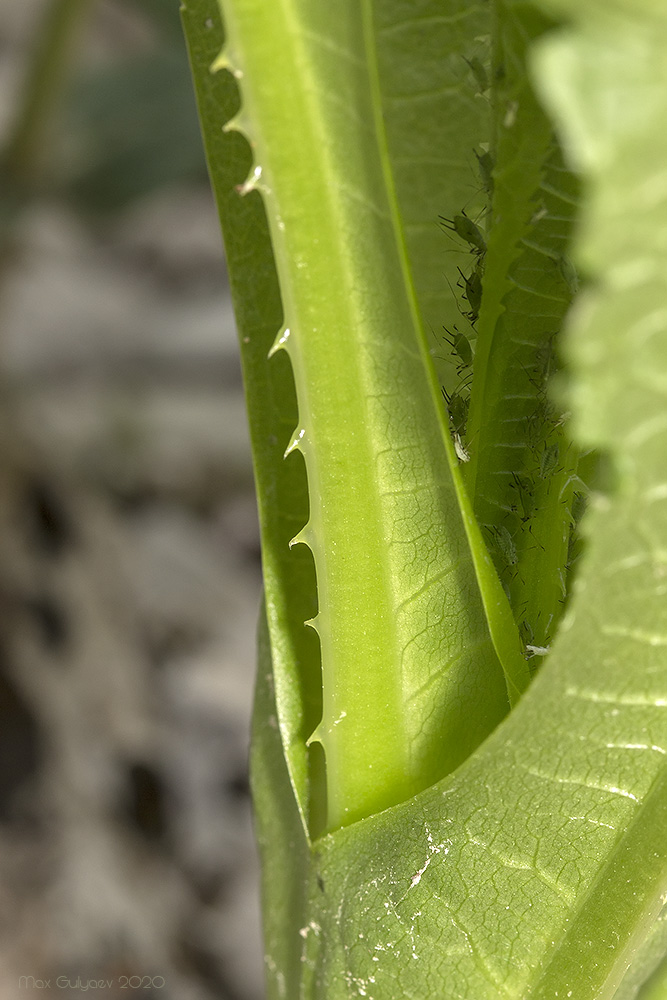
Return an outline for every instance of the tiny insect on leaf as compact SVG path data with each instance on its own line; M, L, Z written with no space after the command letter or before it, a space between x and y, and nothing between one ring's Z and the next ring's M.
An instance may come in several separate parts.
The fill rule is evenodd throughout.
M441 216L440 217L443 228L453 232L472 247L474 252L481 255L486 253L487 245L483 234L479 226L466 216L464 212L456 215L451 219Z

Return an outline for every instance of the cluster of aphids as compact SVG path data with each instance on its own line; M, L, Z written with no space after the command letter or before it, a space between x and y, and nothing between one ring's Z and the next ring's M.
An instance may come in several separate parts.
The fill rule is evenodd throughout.
M458 378L458 384L453 391L442 390L449 414L450 430L456 455L460 462L468 462L470 457L464 441L467 422L474 351L475 329L481 305L484 262L487 248L483 230L463 210L451 218L440 216L440 224L460 242L462 252L472 255L472 268L458 268L459 278L457 285L460 294L456 295L458 310L471 327L469 334L463 332L455 325L450 329L443 327L450 353ZM485 63L479 54L472 54L469 58L463 57L476 97L486 100L490 85L489 76ZM493 159L489 151L475 152L482 189L490 206L493 193ZM480 37L477 41L488 46L488 40Z
M553 336L535 351L534 363L526 373L535 390L535 405L528 417L526 425L527 460L521 472L513 472L510 484L515 499L507 509L507 524L487 526L495 553L494 560L511 603L512 595L509 584L516 576L518 559L515 541L520 532L527 531L533 538L533 547L541 547L532 530L533 520L538 512L538 496L548 496L553 475L563 472L563 463L569 459L560 452L564 438L554 440L554 431L566 421L568 414L559 411L547 394L548 384L558 367ZM564 570L553 568L558 573L561 593L559 604L564 605L568 589L567 578L580 554L583 544L579 528L588 500L588 489L577 473L575 465L568 477L560 476L560 493L553 500L569 505L569 518L562 524L568 540L567 556ZM558 623L560 612L553 611L546 620L538 615L532 626L525 616L526 605L515 606L527 660L546 655L550 648L550 637Z
M485 237L479 226L462 211L451 219L440 217L442 227L456 236L466 245L473 259L472 267L467 273L459 267L459 280L457 284L462 302L457 304L461 315L468 322L474 333L481 305L482 293L482 281L486 251ZM455 325L450 329L443 327L459 380L457 387L452 392L442 391L448 408L451 434L456 454L460 462L468 462L470 456L464 444L465 431L467 420L473 359L473 346L470 338Z

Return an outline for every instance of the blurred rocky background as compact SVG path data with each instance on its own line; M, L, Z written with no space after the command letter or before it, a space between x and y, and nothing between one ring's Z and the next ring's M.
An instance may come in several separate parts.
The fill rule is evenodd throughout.
M247 780L248 729L253 685L255 629L260 587L258 538L240 372L217 219L208 185L176 0L0 0L0 497L0 997L4 1000L32 997L191 1000L257 1000L263 995L257 872ZM67 34L66 75L48 63L42 41L47 32Z

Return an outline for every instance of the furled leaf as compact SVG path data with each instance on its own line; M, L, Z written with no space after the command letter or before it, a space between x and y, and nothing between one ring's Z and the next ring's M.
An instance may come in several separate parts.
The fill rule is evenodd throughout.
M494 53L494 75L499 81L494 102L496 178L487 234L488 248L484 261L484 294L481 305L467 435L470 458L464 477L476 514L520 626L527 650L548 650L564 608L573 527L572 500L578 489L585 496L587 487L578 474L579 452L565 431L566 415L554 405L550 382L561 363L557 342L564 315L576 289L576 273L568 257L578 202L578 178L565 166L550 121L536 97L525 64L530 46L552 23L527 4L498 2L499 25Z

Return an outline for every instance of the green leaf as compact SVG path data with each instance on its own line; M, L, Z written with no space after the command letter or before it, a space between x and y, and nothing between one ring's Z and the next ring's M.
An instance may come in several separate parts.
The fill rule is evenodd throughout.
M461 381L450 358L441 356L446 344L433 347L442 337L438 330L461 327L460 338L474 337L474 331L461 314L461 306L453 293L461 266L470 256L470 246L458 236L443 246L443 227L435 225L434 206L441 220L455 217L484 205L487 195L472 165L492 138L490 105L472 69L488 58L491 24L488 5L451 0L445 6L438 0L395 0L370 6L367 48L376 109L382 109L378 132L385 145L385 171L389 191L395 193L399 239L404 242L411 282L419 309L423 347L435 358L439 378L451 388ZM450 467L494 648L504 671L510 704L517 700L530 680L516 626L465 490L458 465L449 449ZM446 438L448 426L441 429Z
M491 107L486 93L480 90L480 76L489 57L492 19L488 4L451 0L444 6L440 0L396 0L371 5L372 25L367 37L369 67L375 83L375 108L381 108L389 189L395 192L400 229L419 310L424 348L434 357L439 377L454 392L462 376L455 372L459 358L443 338L441 331L454 330L467 343L476 333L464 316L453 290L470 256L470 245L456 235L443 241L443 227L435 224L436 209L440 220L461 217L461 213L483 211L488 195L477 162L493 137ZM450 449L449 458L451 471L494 648L505 673L510 703L514 703L530 681L514 619L494 568Z
M468 246L458 238L449 236L439 223L439 217L452 218L463 210L473 217L487 202L474 152L487 147L491 140L491 107L471 69L472 60L488 62L491 19L489 4L462 0L395 0L370 4L373 31L369 32L369 57L377 85L376 104L381 106L391 178L389 182L395 190L410 271L430 352L437 358L439 374L451 384L453 371L442 329L457 323L464 327L452 289L458 279L457 267L469 259Z
M290 448L305 455L311 501L309 519L293 541L306 542L315 556L319 611L311 624L319 635L322 655L323 719L314 736L325 747L329 829L400 801L454 768L491 730L507 708L502 671L494 657L442 437L437 388L420 335L420 321L402 241L400 216L391 185L364 39L371 26L354 4L334 9L273 7L248 2L225 7L229 40L217 67L229 67L243 80L241 109L232 125L250 136L257 160L242 193L258 185L265 197L285 316L276 344L290 355L300 412ZM267 609L274 602L273 580L267 579ZM272 642L281 641L268 613ZM289 593L289 573L276 586ZM299 135L298 152L284 138Z
M568 257L578 197L578 180L565 166L550 121L536 99L525 65L529 42L542 35L552 23L525 4L499 3L499 28L495 46L494 75L500 80L494 101L497 165L484 271L484 283L467 433L471 459L465 470L465 483L529 650L548 650L561 616L566 596L566 571L572 528L571 506L575 490L587 490L578 475L579 453L565 432L563 410L556 407L548 392L550 379L559 367L556 339L574 292L576 275Z
M283 457L295 425L297 410L292 377L286 359L279 356L269 365L268 356L282 318L282 307L264 207L257 191L240 198L237 188L246 178L253 159L247 144L238 133L223 133L223 125L239 108L237 85L229 74L213 74L209 70L223 43L222 27L216 0L186 4L182 11L212 181L222 221L229 274L240 340L248 407L263 544L263 563L267 616L273 636L272 653L275 670L275 693L284 751L305 828L307 821L309 795L307 741L321 715L319 652L313 635L302 625L316 610L312 561L304 550L290 550L289 541L308 518L307 486L302 466L294 458L286 462Z

